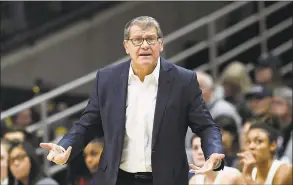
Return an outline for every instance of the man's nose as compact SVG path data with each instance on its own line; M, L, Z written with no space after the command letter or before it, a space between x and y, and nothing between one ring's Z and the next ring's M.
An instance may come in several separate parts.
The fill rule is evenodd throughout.
M150 45L149 45L145 39L144 39L141 46L143 48L149 48Z

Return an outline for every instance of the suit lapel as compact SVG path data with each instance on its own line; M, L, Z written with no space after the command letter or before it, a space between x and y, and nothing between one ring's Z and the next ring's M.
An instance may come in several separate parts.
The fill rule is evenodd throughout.
M167 62L162 58L161 59L161 65L159 78L159 82L157 96L156 104L153 127L152 140L152 148L153 148L157 139L157 136L159 132L160 126L161 125L165 110L169 97L171 90L173 79L172 70L172 65Z
M129 61L124 64L121 72L118 76L117 74L118 79L115 79L114 88L113 87L114 92L112 93L114 94L113 101L114 99L113 104L114 102L113 108L115 111L113 115L117 117L117 121L118 121L117 125L118 133L122 133L123 136L124 134L126 118L126 102L127 94L128 80L130 63Z

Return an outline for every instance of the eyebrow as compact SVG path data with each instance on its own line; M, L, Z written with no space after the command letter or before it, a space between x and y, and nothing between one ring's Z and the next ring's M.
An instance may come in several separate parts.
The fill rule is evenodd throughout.
M27 157L27 154L25 153L17 153L17 155L13 156L9 156L12 157L21 156L26 155Z
M135 37L142 36L144 34L134 34L130 37ZM146 37L151 36L158 36L155 34L147 34L145 35Z

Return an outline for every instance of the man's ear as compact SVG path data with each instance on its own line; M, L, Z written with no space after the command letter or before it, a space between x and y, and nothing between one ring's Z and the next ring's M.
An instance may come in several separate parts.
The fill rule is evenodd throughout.
M123 45L125 49L126 54L130 54L129 53L127 42L125 39L123 42Z
M160 45L160 52L163 52L164 46L163 40L161 40Z

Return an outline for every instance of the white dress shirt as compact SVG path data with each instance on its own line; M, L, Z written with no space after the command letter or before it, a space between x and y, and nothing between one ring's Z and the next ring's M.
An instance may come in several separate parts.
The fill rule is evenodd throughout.
M134 73L130 64L129 72L128 87L126 111L126 128L125 132L123 149L120 167L123 170L131 173L142 172L152 172L151 159L152 133L157 94L160 68L160 57L156 66L153 72L145 77L144 82L141 82L139 78Z

